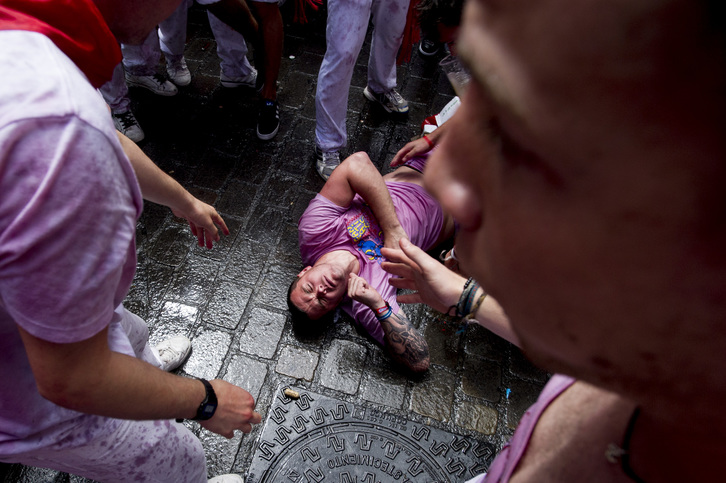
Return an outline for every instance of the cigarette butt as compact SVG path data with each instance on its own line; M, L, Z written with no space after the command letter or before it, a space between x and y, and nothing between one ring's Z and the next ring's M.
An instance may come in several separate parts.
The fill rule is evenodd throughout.
M300 396L298 392L288 388L287 387L284 391L284 394L288 397L292 399L299 399Z

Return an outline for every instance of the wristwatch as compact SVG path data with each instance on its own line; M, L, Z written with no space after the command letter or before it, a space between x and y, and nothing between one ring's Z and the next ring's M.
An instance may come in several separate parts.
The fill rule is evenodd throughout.
M205 397L198 408L195 417L191 420L202 421L210 419L214 414L218 406L218 402L216 394L211 384L206 380L202 378L197 379L201 381L205 388ZM183 418L177 418L176 422L183 422Z
M217 408L218 402L216 394L211 384L206 380L202 378L198 378L205 385L206 394L204 399L197 410L197 412L193 420L202 421L210 419L214 414Z

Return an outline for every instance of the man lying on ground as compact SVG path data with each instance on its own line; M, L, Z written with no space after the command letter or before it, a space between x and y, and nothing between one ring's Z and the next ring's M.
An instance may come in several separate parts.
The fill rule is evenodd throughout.
M299 240L302 260L305 267L293 282L288 293L288 305L295 316L304 316L309 324L333 312L339 305L379 343L383 345L394 360L415 372L427 371L429 363L428 347L421 334L416 331L396 302L396 289L387 283L390 276L381 267L382 258L380 250L383 246L397 248L399 239L406 238L426 251L453 235L453 221L422 187L423 169L427 158L416 158L383 177L365 153L359 152L349 157L333 172L321 191L311 202L299 221Z

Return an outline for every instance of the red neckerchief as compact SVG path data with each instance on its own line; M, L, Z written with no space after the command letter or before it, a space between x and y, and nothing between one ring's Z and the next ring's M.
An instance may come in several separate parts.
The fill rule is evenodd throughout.
M81 69L94 87L99 87L111 79L114 67L121 61L121 52L118 44L98 9L91 0L0 0L0 30L21 30L37 32L46 36Z

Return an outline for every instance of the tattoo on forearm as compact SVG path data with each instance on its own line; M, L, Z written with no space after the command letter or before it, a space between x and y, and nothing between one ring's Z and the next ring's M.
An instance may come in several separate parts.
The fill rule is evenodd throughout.
M408 320L404 313L401 312L397 314L395 313L380 322L385 335L384 337L390 354L394 359L410 368L414 370L424 370L428 367L429 361L429 353L427 343L423 337Z

